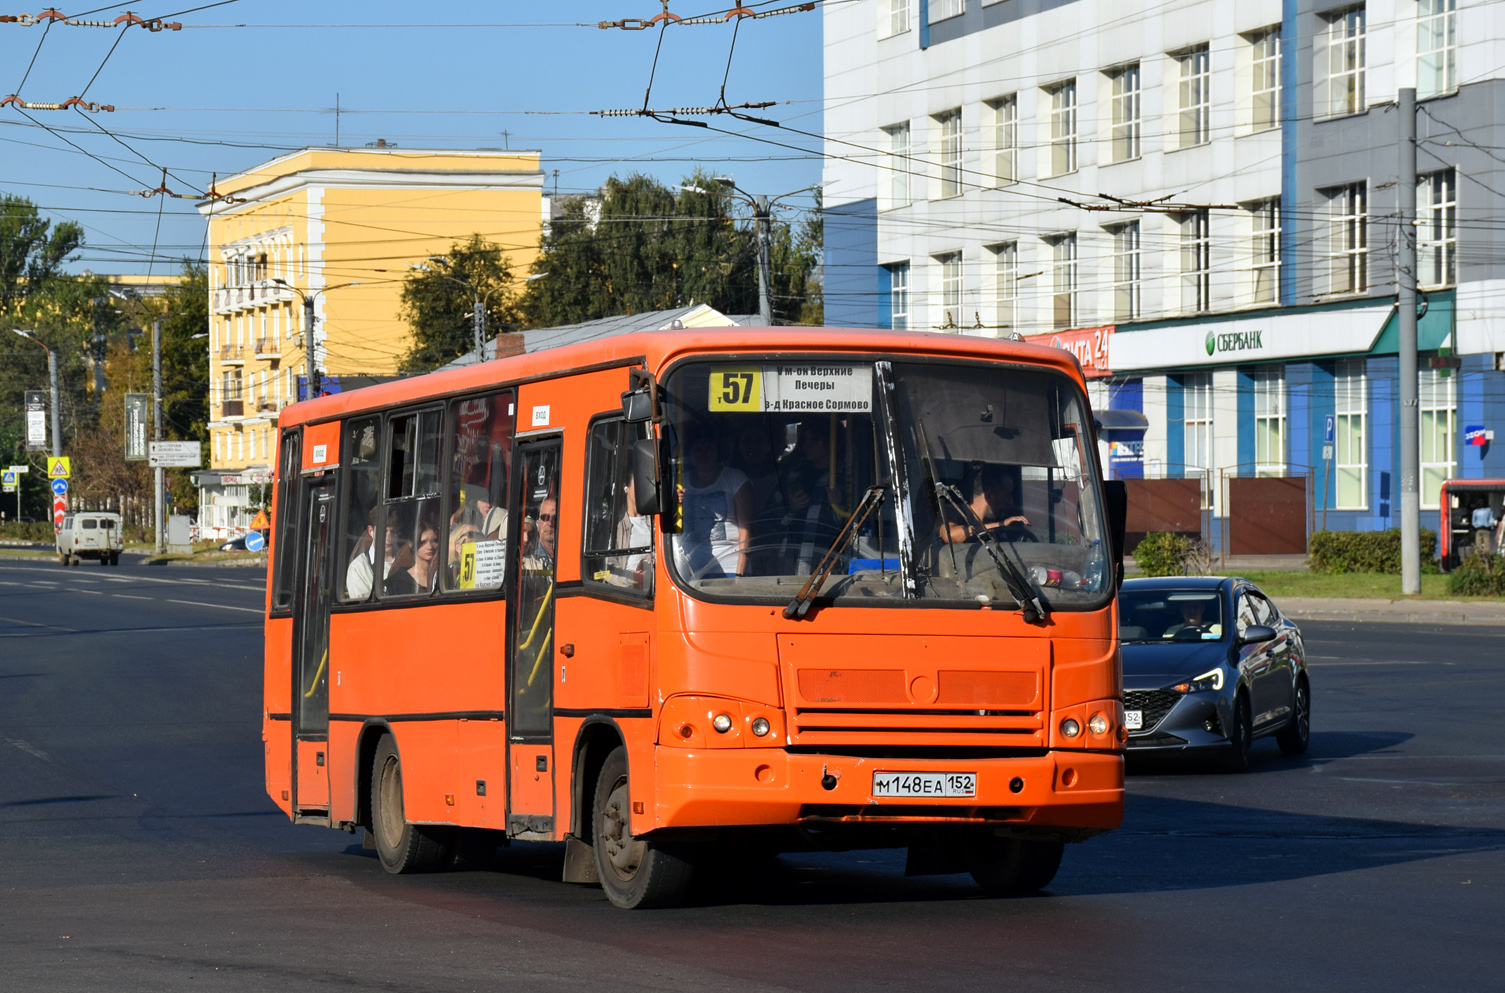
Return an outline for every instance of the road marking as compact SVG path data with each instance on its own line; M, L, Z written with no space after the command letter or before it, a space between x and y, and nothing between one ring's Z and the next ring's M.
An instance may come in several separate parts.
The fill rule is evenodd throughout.
M38 585L54 587L58 586L61 584L55 581L35 580L30 585L36 586Z
M21 739L8 738L4 740L14 747L47 763L52 764L52 760L48 754L35 746Z
M137 600L152 600L155 598L141 596L122 594L110 594L116 598L121 598Z
M1405 660L1382 661L1366 660L1359 661L1337 662L1330 662L1324 661L1315 667L1324 669L1335 667L1348 667L1401 666L1411 666L1434 665L1453 666L1459 663L1448 661L1426 660L1413 661ZM1308 656L1309 662L1312 657Z
M106 595L101 591L86 589L71 589L67 592L86 593L96 595Z
M260 614L263 612L260 608L248 608L223 604L207 603L191 601L186 601L174 599L169 599L167 602L189 605L203 606L208 607L216 607Z

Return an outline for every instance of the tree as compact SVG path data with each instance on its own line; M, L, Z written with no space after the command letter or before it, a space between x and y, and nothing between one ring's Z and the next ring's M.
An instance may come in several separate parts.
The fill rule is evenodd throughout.
M400 314L413 330L413 344L403 358L403 368L412 372L428 372L460 357L474 349L473 314L476 297L482 297L488 335L517 329L519 321L510 263L501 248L475 233L465 243L455 243L446 255L433 257L422 269L416 269L406 278L402 289Z
M677 194L649 176L611 177L598 194L570 199L545 233L521 307L524 316L532 326L550 326L706 303L727 314L758 312L755 232L750 221L732 216L733 199L712 179L698 172L685 180ZM807 304L816 257L805 247L806 229L793 234L787 225L775 220L771 250L775 323L800 321Z
M0 315L9 315L25 298L44 292L51 283L60 277L62 265L83 245L82 227L71 221L53 225L41 216L36 206L26 198L0 194Z

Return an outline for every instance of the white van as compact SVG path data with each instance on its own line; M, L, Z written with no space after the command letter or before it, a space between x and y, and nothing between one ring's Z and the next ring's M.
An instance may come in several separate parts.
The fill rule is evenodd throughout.
M61 530L57 533L56 545L61 565L78 564L81 559L88 558L98 559L102 565L118 566L123 544L121 515L109 512L76 512L65 515Z

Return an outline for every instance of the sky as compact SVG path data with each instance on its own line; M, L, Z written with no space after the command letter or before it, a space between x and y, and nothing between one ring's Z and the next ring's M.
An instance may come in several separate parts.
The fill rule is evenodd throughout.
M0 192L28 198L52 220L73 220L84 226L86 245L70 268L108 274L177 272L183 258L201 258L206 227L191 198L134 195L164 185L174 193L196 195L209 188L213 174L229 176L298 147L335 144L357 148L380 139L404 148L504 148L540 150L549 193L596 190L609 176L643 172L674 186L699 166L753 193L781 194L820 182L820 141L787 130L720 117L695 117L733 135L634 117L597 117L589 111L642 108L703 107L716 104L724 82L726 103L777 101L753 114L816 134L821 131L821 11L815 10L728 23L600 29L600 21L647 20L663 12L663 0L503 0L460 2L234 0L197 9L192 0L153 5L140 1L100 9L61 7L71 19L110 21L126 12L183 24L181 31L38 23L0 23L0 99L15 93L28 103L61 103L75 96L116 108L113 112L0 107ZM727 12L713 0L670 0L668 10L686 19ZM10 0L0 14L38 14L45 8L36 0ZM759 12L793 7L799 0L747 3ZM814 202L805 194L790 198L791 220Z

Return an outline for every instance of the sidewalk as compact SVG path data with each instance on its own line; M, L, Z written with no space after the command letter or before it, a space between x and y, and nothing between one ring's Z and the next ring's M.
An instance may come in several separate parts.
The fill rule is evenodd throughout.
M1505 602L1389 599L1310 598L1283 597L1278 600L1279 608L1296 621L1340 621L1370 623L1434 624L1505 627Z

